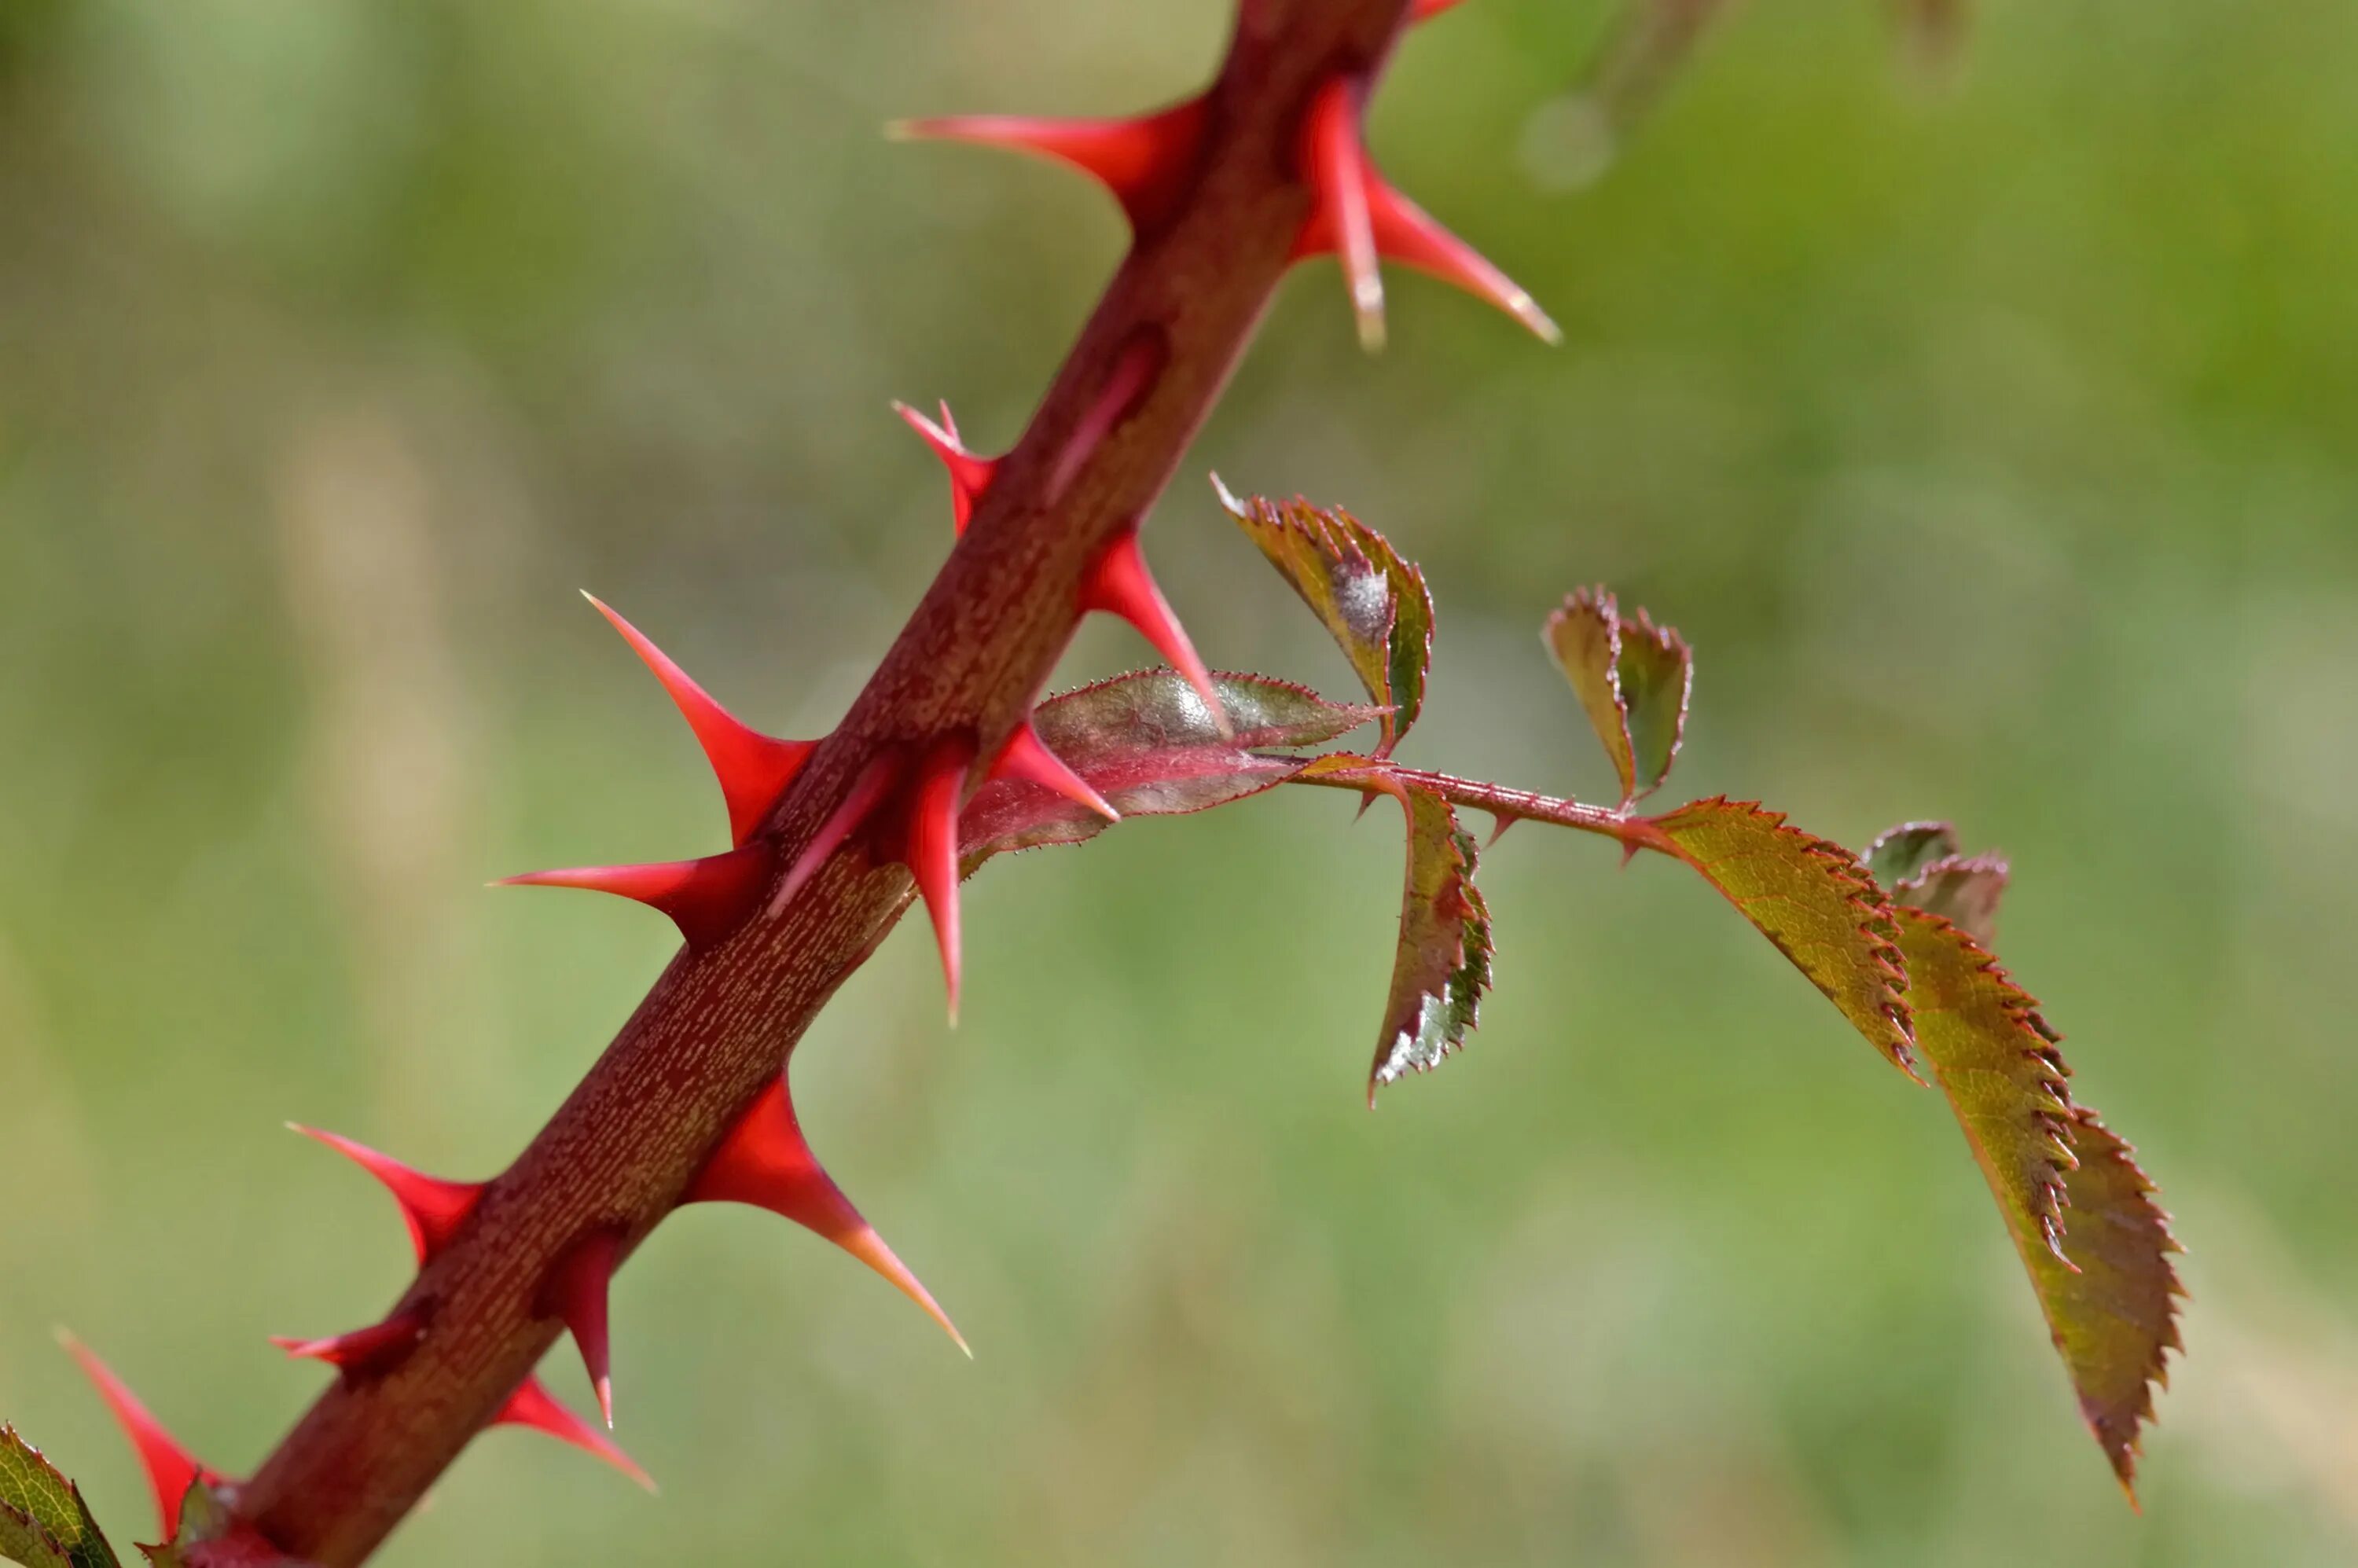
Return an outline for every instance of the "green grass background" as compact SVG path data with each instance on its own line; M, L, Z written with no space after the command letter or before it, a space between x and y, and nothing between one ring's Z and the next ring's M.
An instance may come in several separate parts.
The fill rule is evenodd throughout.
M1591 0L1476 0L1407 48L1375 115L1378 154L1403 186L1528 284L1567 330L1561 351L1420 278L1395 278L1390 351L1363 359L1330 267L1302 269L1149 529L1163 580L1209 659L1350 687L1341 661L1217 510L1200 476L1349 504L1425 565L1441 604L1434 692L1410 760L1600 796L1606 774L1532 632L1563 590L1602 579L1686 630L1702 655L1682 791L1758 795L1852 844L1901 816L1946 816L2017 863L2003 950L2067 1033L2079 1090L2140 1146L2190 1248L2189 1345L2131 1515L2087 1438L1960 1137L1699 882L1528 827L1488 858L1499 987L1465 1057L1361 1108L1399 878L1394 825L1312 791L996 865L969 889L966 1019L948 1033L926 935L900 931L807 1036L796 1079L819 1152L975 1341L971 1366L881 1283L805 1234L743 1211L685 1216L639 1255L615 1292L622 1438L665 1485L655 1501L554 1444L486 1436L381 1560L438 1563L1967 1565L2339 1565L2358 1555L2358 968L2349 955L2358 856L2358 23L2344 0L1991 0L1952 82L1928 88L1867 0L1766 0L1739 10L1601 179L1566 135L1565 95L1606 23ZM948 539L941 475L884 406L947 395L979 446L1011 440L1121 246L1108 203L1044 166L880 138L886 118L942 111L1113 112L1180 95L1217 59L1227 19L1216 2L784 5L768 0L0 1L0 1407L82 1480L120 1542L150 1532L131 1460L49 1336L70 1324L212 1463L234 1472L265 1454L321 1381L262 1339L360 1324L397 1291L407 1251L384 1197L280 1121L324 1123L457 1176L501 1167L590 1064L674 946L662 922L614 902L481 888L526 867L705 852L722 822L687 733L575 588L608 596L748 717L798 735L832 723L921 591ZM1092 626L1064 672L1075 680L1142 659L1128 633Z

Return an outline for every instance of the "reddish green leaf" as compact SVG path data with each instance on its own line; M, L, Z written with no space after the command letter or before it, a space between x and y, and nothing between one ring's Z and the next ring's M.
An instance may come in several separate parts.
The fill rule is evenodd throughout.
M1783 815L1762 810L1758 805L1714 797L1647 820L1665 849L1696 869L1768 936L1878 1050L1904 1071L1910 1071L1911 1034L1898 931L1888 902L1853 855L1839 846L1787 826Z
M1574 592L1545 622L1543 639L1575 691L1620 780L1624 806L1651 792L1666 779L1681 746L1693 678L1692 652L1672 628L1658 627L1642 609L1634 620L1623 615L1610 591L1599 588Z
M1300 499L1277 503L1258 496L1242 503L1222 489L1220 497L1240 526L1332 633L1374 702L1393 710L1383 718L1378 756L1387 756L1416 719L1422 705L1434 619L1432 602L1419 568L1401 558L1383 536L1342 510L1325 510Z
M0 1556L29 1568L118 1568L118 1561L94 1522L77 1487L10 1427L0 1426Z
M1920 821L1901 824L1885 831L1871 843L1862 859L1878 886L1894 890L1903 882L1920 874L1933 861L1958 854L1958 845L1953 827L1946 822Z
M1918 871L1899 882L1899 920L1919 1050L1952 1106L2028 1273L2086 1420L2125 1488L2132 1482L2141 1429L2152 1417L2152 1385L2165 1379L2165 1353L2179 1347L2174 1303L2182 1293L2169 1258L2178 1247L2127 1146L2069 1098L2059 1035L1966 925L1990 925L2006 880L2003 860L1959 857L1946 831L1937 837L1919 833ZM1898 828L1877 842L1887 860Z
M1398 791L1406 818L1408 837L1406 876L1393 975L1368 1087L1371 1108L1378 1089L1410 1071L1429 1072L1460 1045L1476 1022L1479 998L1488 987L1494 949L1488 911L1474 880L1477 860L1476 844L1445 800L1417 788Z
M1041 701L1032 716L1034 727L1046 747L1124 815L1174 815L1200 811L1263 791L1293 775L1302 760L1278 753L1325 743L1379 716L1373 708L1330 702L1302 687L1260 676L1219 674L1214 677L1234 735L1223 738L1200 697L1184 677L1164 668L1118 676ZM961 859L968 871L996 853L1087 839L1108 826L1104 818L1055 792L1027 782L1006 780L985 784L960 815Z

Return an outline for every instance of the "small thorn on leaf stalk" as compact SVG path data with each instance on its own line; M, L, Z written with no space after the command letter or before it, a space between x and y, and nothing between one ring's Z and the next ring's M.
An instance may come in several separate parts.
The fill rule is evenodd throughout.
M761 1208L793 1221L840 1247L871 1268L923 1309L970 1358L967 1341L923 1283L907 1269L821 1167L798 1125L785 1073L781 1073L729 1130L681 1201L685 1203L734 1203Z

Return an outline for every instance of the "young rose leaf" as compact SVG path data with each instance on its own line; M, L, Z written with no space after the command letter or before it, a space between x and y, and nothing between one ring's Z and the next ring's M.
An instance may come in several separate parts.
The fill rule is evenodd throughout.
M1787 826L1784 816L1753 804L1713 797L1646 820L1663 849L1694 868L1782 951L1887 1058L1911 1076L1909 1009L1904 996L1906 980L1891 906L1855 857L1837 845Z
M1878 885L1890 890L1919 875L1933 861L1956 856L1960 849L1952 827L1946 822L1922 821L1900 824L1881 833L1869 846L1862 860Z
M1673 629L1656 626L1642 609L1634 621L1621 614L1614 595L1599 587L1575 591L1545 622L1542 638L1576 693L1620 780L1624 807L1657 788L1666 779L1681 745L1693 678L1692 652Z
M1434 620L1432 600L1418 568L1401 558L1383 536L1342 510L1323 510L1301 499L1279 503L1257 496L1242 503L1221 487L1221 500L1244 531L1329 630L1374 702L1392 709L1384 719L1377 757L1388 756L1416 719L1422 706Z
M2131 1487L2141 1429L2152 1417L2152 1385L2166 1379L2165 1353L2180 1347L2174 1303L2182 1293L2169 1258L2179 1249L2131 1152L2087 1108L2071 1103L2058 1035L1990 955L1968 920L1987 930L2005 883L2004 861L1958 857L1951 840L1895 893L1919 1050L1951 1105L2026 1267L2087 1422L2125 1488Z
M1408 822L1407 867L1394 969L1368 1084L1368 1103L1372 1108L1378 1088L1410 1071L1431 1071L1476 1027L1479 998L1488 987L1494 949L1487 907L1475 882L1477 849L1447 801L1412 786L1397 792Z
M1255 675L1217 674L1213 677L1233 732L1224 739L1201 697L1181 675L1158 668L1118 676L1041 701L1031 718L1045 747L1125 816L1199 812L1272 787L1298 772L1302 760L1278 753L1325 743L1379 716L1375 708L1332 702L1293 684ZM960 816L961 860L968 871L993 854L1087 839L1108 826L1107 819L1065 796L1029 781L1001 780L986 784L968 801Z
M28 1568L118 1568L118 1561L94 1522L77 1487L10 1427L0 1426L0 1556Z
M2009 878L2008 862L1997 857L1946 855L1930 863L1916 875L1891 885L1894 901L1950 920L1985 947L1995 937L1996 909Z

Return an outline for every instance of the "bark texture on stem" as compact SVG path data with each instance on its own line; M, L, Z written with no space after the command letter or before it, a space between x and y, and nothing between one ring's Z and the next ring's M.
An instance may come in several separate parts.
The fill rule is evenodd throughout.
M989 756L1029 708L1072 633L1082 578L1105 545L1141 519L1169 480L1281 280L1313 199L1296 174L1301 120L1315 91L1339 74L1374 77L1404 20L1409 0L1249 0L1207 108L1207 131L1193 183L1132 248L948 560L848 717L780 801L767 826L790 864L874 756L966 730ZM330 1387L241 1492L238 1510L287 1552L325 1568L351 1568L370 1555L539 1360L560 1329L535 1309L548 1269L586 1235L612 1228L631 1249L668 1214L730 1124L773 1076L811 1018L882 940L911 898L908 875L842 854L778 915L761 917L722 945L676 957L590 1074L403 1298L429 1325L416 1349L392 1370ZM1142 385L1108 422L1106 389L1142 378Z

